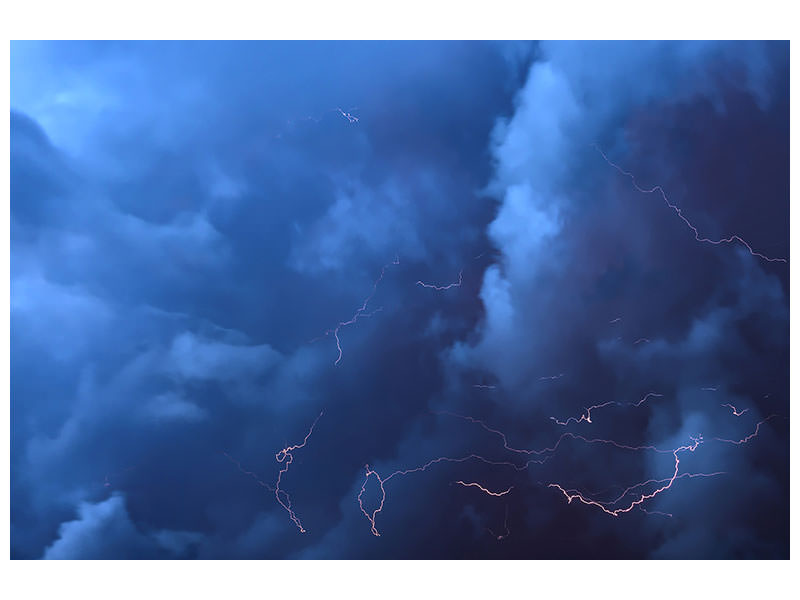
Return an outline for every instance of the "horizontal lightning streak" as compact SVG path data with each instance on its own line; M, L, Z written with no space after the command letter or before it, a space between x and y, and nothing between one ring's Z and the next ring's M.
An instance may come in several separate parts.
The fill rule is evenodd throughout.
M680 461L679 453L687 451L693 452L702 442L702 435L696 438L690 437L692 444L682 446L677 448L672 451L675 461L673 475L667 480L666 484L647 494L641 494L639 498L633 501L625 508L610 509L603 503L586 497L579 492L574 492L566 490L557 483L551 483L547 486L560 490L564 495L569 503L576 499L584 504L598 507L602 511L612 516L617 517L621 514L629 512L634 508L641 505L646 500L651 499L670 488L678 476Z
M533 454L540 455L547 453L554 453L565 439L572 439L594 444L603 444L612 445L620 449L635 451L647 450L659 453L671 453L673 450L661 449L651 445L633 446L620 443L614 440L594 438L589 438L570 432L563 433L557 440L553 446L537 450L533 449L520 449L509 446L507 435L496 429L489 427L485 422L470 416L462 415L448 411L431 411L435 414L445 415L466 420L472 423L477 424L485 430L498 436L502 439L504 449L511 452L529 455Z
M658 515L667 517L672 518L674 514L660 511L650 511L640 506L641 507L639 507L641 511L648 515Z
M608 506L612 506L620 501L632 491L637 488L654 483L659 484L669 481L671 478L664 478L660 479L651 479L632 485L627 488L615 499L611 501L602 503ZM723 471L717 471L719 472L705 473L684 473L676 477L675 480L686 478L693 478L700 477L704 478L709 477L713 477L725 474L727 473Z
M463 270L459 272L457 282L456 282L441 286L433 284L428 284L421 281L417 281L416 285L426 288L433 289L439 291L443 291L448 290L455 287L459 287L462 285L463 277Z
M466 482L459 480L453 483L459 484L465 487L476 487L486 494L491 496L500 497L510 493L514 486L509 487L507 490L499 492L493 492L484 487L480 484L475 482Z
M561 374L550 376L543 376L538 378L539 381L548 380L556 380L562 378L564 375L564 373L559 373Z
M383 511L386 499L386 484L393 478L425 471L439 463L461 463L473 460L489 465L508 466L519 472L525 470L532 464L542 464L556 452L564 440L571 439L590 444L606 444L627 451L651 451L656 453L671 454L674 458L674 468L671 477L657 479L653 478L627 487L617 498L609 502L596 500L576 490L569 490L556 483L548 483L546 487L558 489L567 499L568 504L575 500L584 504L596 507L607 514L615 517L631 511L637 507L647 514L658 514L671 517L670 513L645 510L642 504L671 488L675 481L685 478L712 477L726 473L722 471L707 473L680 473L680 453L693 452L704 442L702 435L690 436L691 443L671 449L665 449L650 445L635 446L621 443L611 439L589 438L570 432L563 433L552 446L536 450L515 448L511 446L505 433L488 425L482 420L448 411L431 411L435 414L455 417L478 425L486 431L501 438L505 450L517 454L545 456L540 460L530 458L522 465L507 461L495 461L476 454L471 454L458 458L444 456L432 459L420 466L395 471L384 478L367 464L364 478L357 499L361 511L369 522L373 535L380 536L376 523L377 516ZM363 498L368 482L374 475L380 490L380 499L376 508L369 512L365 507ZM481 484L460 480L453 482L466 487L476 487L488 495L500 497L511 492L511 487L504 491L493 492ZM660 485L648 493L641 492L624 507L613 507L636 490L650 484ZM777 415L771 415L757 424L754 432L741 440L713 439L717 441L739 444L745 443L757 435L762 424ZM630 406L639 406L652 397L663 396L654 392L649 392L637 402L626 403ZM617 402L610 402L592 408L597 408L613 403L624 405ZM499 541L503 536L496 536Z
M591 411L600 409L610 405L639 407L643 403L650 397L662 397L664 395L652 392L648 392L643 398L636 402L622 403L618 401L608 401L604 403L592 406L584 409L586 412L580 415L580 417L570 417L563 421L551 416L550 419L559 425L566 426L573 420L576 424L583 422L592 423L591 416Z

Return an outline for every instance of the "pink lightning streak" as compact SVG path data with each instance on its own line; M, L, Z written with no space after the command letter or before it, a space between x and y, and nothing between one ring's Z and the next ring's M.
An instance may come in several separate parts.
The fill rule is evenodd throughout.
M570 417L563 421L558 420L556 417L551 416L550 419L559 425L566 426L572 421L573 421L577 424L584 421L591 424L592 423L591 416L591 411L603 408L610 405L618 405L619 403L615 401L609 401L604 403L592 406L584 409L586 412L578 418L574 417Z
M726 404L721 404L722 407L727 407L731 408L732 412L733 412L734 416L738 417L743 415L744 413L748 412L749 408L744 409L738 412L735 406L731 404L725 403Z
M455 287L461 287L462 283L463 270L459 272L459 273L457 282L451 283L446 285L440 286L433 284L428 284L421 281L417 281L416 285L426 288L433 289L437 291L443 291L448 290Z
M583 422L592 424L591 415L591 411L600 409L610 405L623 406L629 406L638 407L651 397L662 397L664 395L652 392L648 392L642 399L634 403L633 402L623 403L616 401L608 401L604 403L585 408L585 413L581 414L580 417L570 417L563 421L551 416L550 419L560 426L565 426L574 421L577 424Z
M604 444L628 451L649 451L665 454L672 454L674 458L674 470L670 477L658 479L654 478L628 486L615 500L603 502L592 498L576 490L568 490L557 483L550 483L546 485L562 492L570 504L574 499L586 505L595 506L604 512L615 517L637 508L648 514L673 515L656 511L648 511L640 505L671 488L675 481L685 478L714 477L726 473L722 471L707 473L680 473L680 453L693 452L704 442L703 435L689 436L691 443L670 450L650 445L634 446L620 443L611 439L589 438L570 432L563 433L552 446L536 450L515 448L511 446L505 433L488 425L482 420L448 411L431 411L435 414L452 416L478 425L488 432L501 438L505 450L516 454L544 456L542 460L530 459L521 465L508 461L493 461L479 455L473 454L457 458L444 456L433 459L418 467L394 471L384 478L367 464L365 477L357 497L359 508L369 522L373 535L380 536L376 523L377 516L384 508L387 494L385 486L392 478L425 471L434 465L445 462L452 463L461 463L474 460L487 464L509 466L518 471L526 470L533 463L542 464L557 451L564 440L575 440L590 444ZM374 475L380 490L380 498L377 508L369 512L365 507L363 498L368 482ZM660 484L657 488L647 493L642 492L625 507L613 507L637 489L651 484ZM453 482L466 487L475 487L490 496L502 496L508 494L512 488L499 492L493 492L480 483L460 481ZM716 441L738 444L746 443L758 434L761 425L777 415L771 415L758 424L754 432L741 440L712 438ZM639 406L652 397L662 397L660 393L649 392L637 402L626 403L630 406ZM496 536L498 540L504 536Z
M664 478L660 479L651 479L641 482L635 484L625 488L621 494L611 501L601 503L607 506L613 506L619 502L635 489L654 483L660 484L668 481L672 478ZM676 481L684 478L713 477L725 474L727 473L723 471L716 471L718 472L706 473L683 473L674 478Z
M377 515L383 510L386 499L386 492L385 485L393 478L426 471L434 465L441 463L462 463L473 460L496 466L508 466L517 471L526 470L531 463L542 464L543 460L530 459L522 466L509 461L494 461L476 454L470 454L465 456L455 458L446 456L435 458L417 467L401 470L396 470L384 478L367 464L365 468L365 477L358 495L357 500L361 511L370 523L373 535L380 537L376 524ZM374 476L379 486L380 492L380 500L377 508L370 512L364 507L363 496L366 490L366 486L372 476Z
M625 489L621 495L611 502L602 502L590 498L575 490L567 490L557 483L552 483L547 485L561 491L569 503L577 499L583 504L596 506L606 513L616 517L633 509L637 505L648 514L659 514L659 511L646 511L640 505L644 502L669 489L676 480L685 477L710 477L720 475L725 472L703 473L686 473L679 475L680 458L678 453L688 451L693 452L703 441L702 435L696 438L690 437L692 444L679 447L672 451L675 460L674 471L671 477L666 479L653 479L642 482ZM619 502L634 489L652 483L663 483L667 482L648 494L640 494L638 499L631 501L627 507L613 509L609 507ZM716 437L712 440L739 445L746 443L758 435L761 426L771 419L777 416L773 414L758 423L753 433L739 440L724 439ZM672 516L668 513L662 513L666 516Z
M677 452L688 450L693 451L702 441L702 437L695 439L694 447L683 447L675 450L661 449L651 445L633 446L622 444L613 440L588 438L567 431L560 436L553 446L537 450L515 448L509 445L507 437L503 432L488 426L485 422L475 418L446 411L432 411L436 414L452 416L477 424L485 430L502 438L504 450L528 456L548 454L543 459L530 458L522 465L507 461L493 461L475 453L460 457L450 457L444 456L432 459L420 466L407 469L397 470L384 477L367 464L365 468L365 476L356 499L360 509L370 524L371 531L374 536L380 536L376 523L377 518L384 508L387 496L386 485L393 478L426 471L436 464L443 463L462 463L473 460L494 466L508 466L517 471L524 471L532 464L542 464L558 449L564 440L570 439L582 441L589 444L608 444L624 450L637 451L647 450L659 453L672 453L678 462ZM368 483L373 476L376 480L380 490L380 499L376 508L370 512L365 507L363 498ZM477 483L473 484L489 495L504 495L510 492L493 493L483 486ZM677 470L665 488L669 487L678 476ZM461 485L472 487L474 485L461 481ZM625 511L616 508L617 512L627 512L633 505ZM640 404L649 397L646 396L636 404ZM591 501L602 507L602 503ZM633 504L641 504L642 499Z
M275 486L275 497L278 502L288 513L290 518L298 528L301 533L307 533L292 508L292 503L289 494L280 488L282 476L288 471L290 466L294 459L293 452L304 447L312 434L315 427L324 412L322 410L312 424L302 443L286 447L276 453L275 458L278 463L285 465L279 471ZM282 493L286 499L285 503L281 498Z
M285 447L276 453L275 458L277 463L284 465L279 469L276 481L273 486L265 482L255 473L244 468L239 461L230 456L226 451L221 453L237 467L239 471L255 480L258 484L274 493L277 501L287 512L291 521L296 525L301 533L306 533L306 531L293 509L291 498L287 492L280 487L283 475L287 472L294 459L293 452L304 447L307 443L312 434L317 423L324 413L322 410L312 424L308 432L301 443Z
M712 438L716 441L738 445L744 444L748 442L757 436L762 425L763 425L770 420L777 417L779 415L772 414L756 424L756 427L754 431L746 437L739 440L735 440L719 438Z
M675 460L673 475L667 479L665 484L646 494L640 494L639 498L631 501L627 507L614 509L610 509L604 503L586 497L579 492L565 490L562 486L557 483L551 483L547 486L560 490L564 495L569 503L577 499L583 504L595 506L604 512L612 516L616 517L621 514L629 512L634 508L639 506L646 500L652 499L657 495L669 489L678 477L680 461L679 453L688 451L693 452L703 441L702 436L694 437L689 436L693 443L686 445L671 450Z
M361 318L371 317L378 312L382 311L382 307L367 313L367 306L377 291L378 284L382 281L387 268L391 265L399 265L399 259L396 255L393 261L383 266L378 277L373 284L372 290L369 295L365 298L362 304L355 312L349 320L339 322L336 327L325 331L323 335L310 341L311 343L328 335L333 334L336 344L338 354L334 364L336 367L341 361L343 356L343 352L339 335L340 330L344 327L355 324Z
M540 456L544 454L553 453L558 449L564 440L569 439L581 441L590 444L605 444L614 446L620 449L635 451L646 450L654 451L658 453L671 453L673 450L661 449L651 445L633 446L622 444L614 440L594 438L589 438L570 432L566 432L561 435L552 446L540 449L523 449L515 448L509 445L506 434L489 426L483 421L470 416L462 415L448 411L431 411L435 414L450 416L471 422L480 426L485 430L498 436L502 439L504 449L510 452L527 455L535 455ZM646 397L633 405L637 405L644 401ZM522 468L527 468L527 464Z
M507 490L499 492L493 492L484 487L480 484L476 482L465 482L461 480L458 480L453 483L461 485L465 487L475 487L479 489L484 493L488 495L496 497L500 497L510 493L514 486L509 487Z
M650 194L657 193L661 196L667 206L673 210L678 216L692 231L697 242L715 245L727 244L737 242L741 244L748 250L751 255L762 259L768 262L777 262L788 263L787 259L781 258L771 258L754 250L744 239L737 235L733 235L727 238L714 240L701 236L698 230L683 214L682 209L671 203L662 187L658 185L648 189L639 186L634 175L612 162L597 144L593 144L594 148L599 152L605 161L623 175L630 179L635 189L642 193Z

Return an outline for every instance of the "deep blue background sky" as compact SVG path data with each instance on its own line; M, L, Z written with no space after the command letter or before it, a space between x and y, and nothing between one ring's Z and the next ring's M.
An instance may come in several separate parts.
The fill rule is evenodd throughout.
M11 555L15 558L645 558L788 558L788 265L754 258L741 244L703 245L657 195L641 194L593 148L597 144L644 187L660 185L704 235L716 240L737 233L763 255L788 258L789 144L788 44L782 43L12 43L11 58ZM383 475L443 456L478 454L499 461L518 460L497 437L470 422L435 414L443 409L473 416L503 430L514 448L550 447L566 429L553 422L605 401L636 402L651 390L662 395L637 408L609 407L567 430L629 444L676 448L700 433L706 442L681 457L681 472L726 472L716 477L685 479L641 506L673 517L634 511L616 518L563 497L549 482L598 494L673 473L672 454L621 451L570 441L545 463L521 471L467 461L391 479L375 537L357 502L367 463ZM272 485L278 473L275 452L302 439L321 410L324 414L282 481L307 532L300 534L274 496L223 454ZM341 329L342 361L331 336L309 343L361 307L385 264L369 308L383 310ZM497 499L452 483L459 479L513 492ZM713 438L742 439L770 414L775 414L746 445L716 443ZM373 477L362 496L369 511L381 495ZM463 270L463 285L439 292L414 283L454 283ZM723 402L749 411L736 418Z

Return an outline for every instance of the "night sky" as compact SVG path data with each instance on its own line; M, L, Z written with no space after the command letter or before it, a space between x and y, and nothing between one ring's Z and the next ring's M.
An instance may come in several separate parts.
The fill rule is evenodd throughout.
M11 558L396 559L789 558L789 43L777 42L319 42L60 42L11 44L11 386Z

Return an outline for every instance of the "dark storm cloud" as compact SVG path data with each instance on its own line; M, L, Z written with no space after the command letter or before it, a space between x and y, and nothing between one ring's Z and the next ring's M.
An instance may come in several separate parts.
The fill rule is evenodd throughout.
M672 519L637 512L616 519L563 499L547 481L593 491L670 473L672 455L622 454L572 443L550 461L522 470L467 461L391 480L375 537L357 502L367 462L384 475L440 457L475 453L497 461L510 460L498 439L472 423L430 412L444 409L477 416L508 432L515 447L547 447L563 430L547 417L564 418L602 400L635 401L652 389L664 395L640 409L612 408L593 422L591 435L674 448L693 435L739 439L770 413L788 414L788 282L785 265L762 263L736 246L701 246L656 196L640 194L589 145L595 143L648 186L659 184L713 237L739 233L764 253L788 256L787 47L777 44L219 43L112 43L101 44L12 45L12 388L12 556L53 558L512 557L520 558L785 556L788 550L786 421L772 418L754 445L705 444L681 460L687 471L727 471L723 477L679 481L645 508L675 514ZM277 475L276 450L300 441L323 409L306 447L297 450L284 484L308 533L301 535L271 493L238 468L231 458L272 486ZM328 329L349 318L367 297L383 265L388 265L368 308L382 310L340 330L342 362ZM453 483L460 479L514 492L496 499ZM414 284L454 282L463 269L463 286L440 293ZM365 506L374 509L380 493L373 478L365 485ZM720 404L750 409L739 420ZM337 108L359 117L351 123Z
M336 524L339 501L367 459L390 451L438 383L437 351L477 318L477 302L436 298L413 286L416 278L453 278L466 259L489 247L483 231L492 207L475 196L488 177L487 135L497 114L507 110L516 75L503 56L508 50L500 44L107 44L15 44L13 51L12 172L12 555L19 557L166 556L177 544L162 541L192 534L198 542L172 554L223 557L281 556L306 544L273 497L223 456L223 451L274 482L274 451L302 437L319 410L326 410L308 450L287 476L299 514L319 533ZM353 313L369 292L378 273L397 254L402 263L390 267L372 302L384 311L341 332L345 356L338 368L333 338L307 343ZM357 114L358 123L348 122L336 108ZM474 290L481 271L470 271Z
M695 243L692 232L657 194L641 194L591 146L596 142L646 189L658 184L713 240L739 233L768 255L788 257L787 192L788 154L785 47L756 44L600 44L546 44L519 96L515 115L496 130L494 146L498 164L492 187L504 200L489 233L503 253L501 262L487 271L481 294L487 312L479 343L456 344L452 356L458 364L491 369L505 391L500 409L534 420L579 415L585 407L611 400L634 403L651 389L664 395L631 424L617 410L585 430L593 435L668 448L685 444L691 435L703 434L708 442L691 456L692 469L734 471L723 483L704 483L693 497L688 483L680 482L681 493L656 497L650 509L676 513L681 525L648 525L659 532L654 554L667 557L785 556L788 538L785 423L771 423L759 444L720 454L710 437L742 438L771 413L788 414L788 283L785 265L755 259L740 245L711 246ZM643 470L624 455L610 463L589 457L569 465L570 486L598 490L611 473L623 482L670 472L668 464ZM618 533L629 536L606 554L637 556L635 524L614 524ZM769 226L756 229L749 222L765 210L774 217ZM751 495L740 503L728 482L733 476ZM721 403L750 408L747 418L734 419ZM707 116L695 131L686 129L699 113ZM573 519L583 519L586 508L572 504ZM737 535L725 533L734 518L729 511L736 511ZM549 473L540 480L559 481L560 473ZM564 373L562 379L541 381L540 377ZM769 156L771 164L745 157ZM765 511L773 515L771 524L763 525ZM713 171L697 164L719 162ZM763 141L755 151L752 137ZM576 543L576 556L586 552Z

